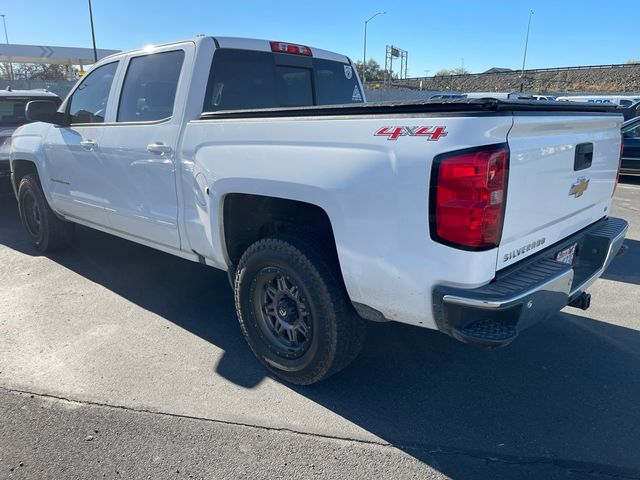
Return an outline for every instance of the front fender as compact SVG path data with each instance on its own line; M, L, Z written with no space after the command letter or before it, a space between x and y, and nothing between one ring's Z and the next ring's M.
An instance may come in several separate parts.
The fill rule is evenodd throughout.
M39 122L22 126L15 131L12 137L10 153L10 160L12 175L14 171L14 163L17 161L27 161L32 162L35 166L46 198L49 204L52 204L50 193L50 178L43 146L50 125ZM16 191L19 186L14 184Z

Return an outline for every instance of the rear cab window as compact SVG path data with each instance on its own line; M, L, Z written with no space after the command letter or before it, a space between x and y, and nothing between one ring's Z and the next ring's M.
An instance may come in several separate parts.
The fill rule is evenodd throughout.
M223 48L216 50L212 63L203 108L205 112L225 110L233 110L308 106L359 103L363 103L363 96L354 69L349 63L288 54Z

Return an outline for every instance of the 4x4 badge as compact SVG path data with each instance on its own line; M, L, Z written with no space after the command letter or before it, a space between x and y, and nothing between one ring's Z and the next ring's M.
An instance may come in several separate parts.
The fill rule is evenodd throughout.
M587 189L589 185L589 179L583 177L579 177L576 182L572 184L568 194L569 196L573 195L576 198L582 196Z
M394 141L403 136L407 136L426 137L428 141L437 141L441 138L447 136L448 133L445 126L415 126L411 127L407 126L401 126L397 127L392 126L381 128L375 132L374 136L383 136L390 140Z

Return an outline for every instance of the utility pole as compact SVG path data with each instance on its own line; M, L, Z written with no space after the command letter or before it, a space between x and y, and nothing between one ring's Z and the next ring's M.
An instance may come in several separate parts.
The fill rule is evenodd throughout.
M8 46L9 42L7 30L5 14L0 14L0 16L2 16L3 21L4 31L6 43ZM12 64L13 63L9 62L9 70L10 80L13 81L14 79L14 75L13 71Z
M96 45L94 26L92 10L92 1L88 0L89 12L92 37L93 46L94 60L97 64L98 59Z
M367 39L367 27L369 22L379 15L383 15L388 12L384 11L383 12L379 12L375 14L368 19L364 23L364 47L363 58L362 79L362 83L364 87L366 80L366 67L367 59L366 61Z
M520 91L523 92L524 86L524 75L526 59L528 44L529 35L532 15L534 14L534 10L530 10L529 14L527 31L526 36L524 52L523 57L523 61L521 75L521 80Z

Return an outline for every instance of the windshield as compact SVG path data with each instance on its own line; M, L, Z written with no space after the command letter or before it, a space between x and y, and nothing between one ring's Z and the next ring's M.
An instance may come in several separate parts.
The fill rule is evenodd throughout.
M49 96L40 97L32 96L16 97L0 97L0 126L18 126L28 123L25 114L25 107L28 102L34 100L45 100L52 101L58 105L60 104L60 98Z
M635 120L627 124L623 125L622 130L622 134L624 138L636 138L640 137L640 121Z

